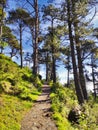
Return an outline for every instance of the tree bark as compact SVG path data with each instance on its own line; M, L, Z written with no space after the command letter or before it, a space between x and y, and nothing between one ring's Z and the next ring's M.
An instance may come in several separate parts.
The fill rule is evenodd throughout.
M20 59L21 61L20 60L21 63L20 65L22 69L23 67L23 54L22 41L22 25L20 24L19 28L20 26Z
M76 38L76 37L75 35L76 47L77 54L78 62L79 76L79 78L81 86L83 92L84 98L86 101L88 98L87 93L85 80L84 76L83 67L81 55L81 51L80 47L78 43L80 43L78 41L80 40Z
M34 50L34 54L33 67L33 72L36 76L38 72L38 42L39 28L39 24L38 11L38 0L34 0L34 4L35 8L34 6L35 12L35 37Z
M67 3L67 10L68 24L69 34L70 44L71 50L72 64L73 66L74 80L76 92L77 97L80 104L84 103L84 98L81 87L79 80L79 78L77 68L75 55L75 51L73 39L72 31L72 27L71 14L71 10L72 12L70 5L72 4L70 0L68 0Z
M4 9L2 4L2 12L0 24L0 36L1 48L0 46L1 50L0 54L1 53L2 55L3 51L2 40L2 32L3 28L2 30L3 26L2 28L3 24L3 17Z
M54 44L54 33L53 26L54 28L53 21L55 19L52 19L51 28L52 26L52 47L51 45L52 53L52 73L53 83L56 83L56 60L54 55L55 51Z
M56 60L54 56L53 55L52 61L53 59L53 67L52 65L53 69L52 67L53 75L53 82L56 83Z
M48 74L49 70L48 59L49 55L47 51L46 53L46 82L50 81L49 80L49 72Z
M69 65L70 61L70 56L68 54L68 62L67 75L67 87L69 87L70 81L69 77L70 73L70 63Z
M78 33L78 29L79 29L77 20L78 21L79 21L78 18L77 14L75 13L75 9L76 9L74 0L72 0L72 9L73 17L75 17L74 21L73 19L74 32L75 38L74 36L75 40L77 55L78 67L79 73L79 77L80 83L84 97L85 100L89 99L88 98L87 93L85 80L84 76L83 65L81 55L81 50L79 37L80 37Z

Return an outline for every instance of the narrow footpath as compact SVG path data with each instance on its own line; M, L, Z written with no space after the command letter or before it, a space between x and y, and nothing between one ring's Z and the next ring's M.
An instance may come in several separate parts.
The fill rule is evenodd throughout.
M48 85L44 85L42 91L43 91L41 97L40 95L37 101L33 107L26 115L22 121L21 124L21 130L57 130L57 128L54 122L51 117L51 112L50 108L51 104L49 95L50 93L50 87Z

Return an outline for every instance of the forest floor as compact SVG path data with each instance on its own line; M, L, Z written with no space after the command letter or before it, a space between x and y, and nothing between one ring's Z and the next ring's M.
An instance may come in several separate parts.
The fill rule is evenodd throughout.
M57 130L57 128L52 118L51 117L52 113L50 107L51 107L51 103L49 95L50 93L50 87L48 85L44 85L42 89L42 93L39 97L35 104L33 106L31 110L26 114L21 123L21 130Z

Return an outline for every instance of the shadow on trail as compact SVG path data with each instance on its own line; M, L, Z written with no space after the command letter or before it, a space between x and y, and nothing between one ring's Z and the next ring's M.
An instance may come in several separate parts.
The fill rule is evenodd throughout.
M43 96L45 94L50 94L51 88L45 85L46 86L42 88L42 89L43 94L42 92Z
M52 103L51 102L49 97L51 89L49 86L45 85L44 85L42 89L42 92L41 97L45 96L46 98L35 101L38 103L46 103L44 102L48 103Z
M45 99L47 100L39 100L35 102L37 103L45 103L43 102L51 103L50 99Z

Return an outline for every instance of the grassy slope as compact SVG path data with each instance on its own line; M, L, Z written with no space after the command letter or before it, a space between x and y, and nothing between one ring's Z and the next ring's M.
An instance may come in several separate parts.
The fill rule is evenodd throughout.
M1 94L0 97L0 130L20 130L20 123L23 116L27 111L28 110L31 108L32 104L32 102L28 101L23 101L20 99L16 97L4 94Z
M20 123L22 118L25 114L32 106L33 103L37 98L40 93L38 90L41 90L41 83L38 79L33 76L31 71L27 68L24 68L21 70L16 63L12 62L11 59L5 56L0 54L0 130L20 130ZM38 89L37 89L33 86L36 85Z

